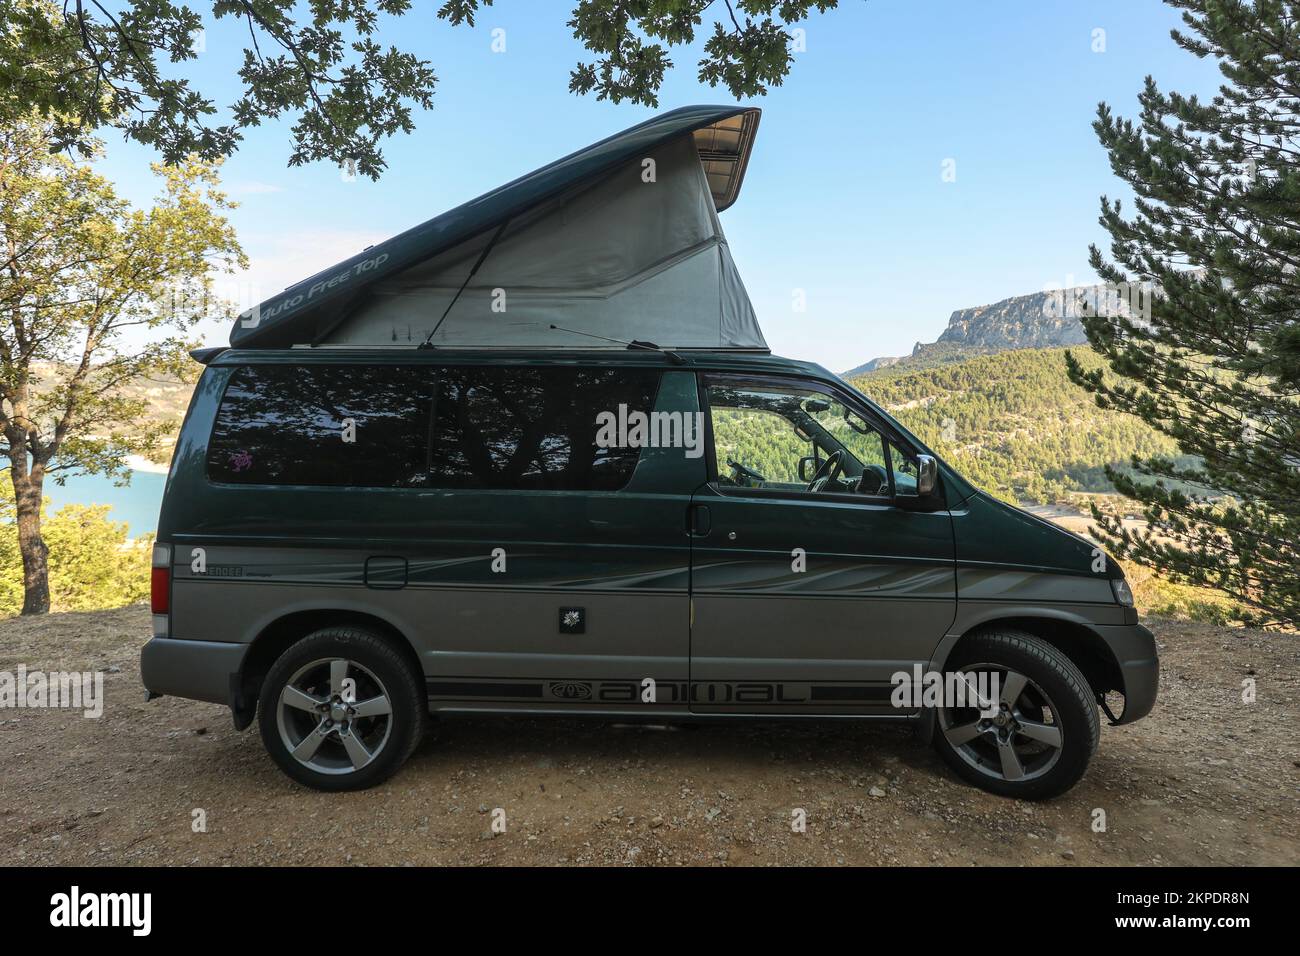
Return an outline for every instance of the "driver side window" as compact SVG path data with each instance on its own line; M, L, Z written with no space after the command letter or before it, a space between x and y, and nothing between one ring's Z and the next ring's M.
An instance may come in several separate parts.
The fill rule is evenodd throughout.
M721 486L816 494L854 494L890 496L891 487L884 441L880 433L831 393L810 386L725 375L707 376L705 390L711 420L716 473Z

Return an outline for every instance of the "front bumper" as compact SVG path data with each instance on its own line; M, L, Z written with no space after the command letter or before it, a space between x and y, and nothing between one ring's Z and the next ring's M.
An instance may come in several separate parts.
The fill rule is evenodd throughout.
M144 647L141 654L141 677L146 690L155 695L169 695L227 705L231 704L231 689L239 673L248 645L244 644L160 638L154 637Z
M1159 675L1159 664L1155 639L1151 631L1139 624L1118 626L1092 626L1093 630L1101 637L1111 651L1119 667L1125 701L1123 712L1115 722L1117 725L1131 723L1150 713L1157 699Z

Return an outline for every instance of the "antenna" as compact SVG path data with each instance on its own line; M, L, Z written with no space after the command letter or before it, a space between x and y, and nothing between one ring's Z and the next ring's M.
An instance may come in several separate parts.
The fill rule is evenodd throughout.
M629 349L656 351L668 357L676 364L683 365L688 364L684 358L677 353L659 346L651 342L637 340L629 341L621 340L584 331L570 329L551 324L549 329L561 331L602 340L608 342L622 345Z

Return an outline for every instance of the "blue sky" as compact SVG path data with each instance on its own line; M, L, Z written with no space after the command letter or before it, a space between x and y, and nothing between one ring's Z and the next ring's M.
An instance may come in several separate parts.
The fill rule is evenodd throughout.
M1090 126L1099 100L1132 117L1144 75L1153 74L1164 88L1209 94L1217 84L1217 70L1179 50L1168 36L1178 14L1153 0L841 0L841 9L805 22L806 45L785 85L754 101L765 113L740 201L722 216L729 241L772 350L841 371L876 356L901 354L941 333L952 310L1056 286L1092 281L1086 246L1105 240L1097 221L1099 195L1124 195ZM585 54L566 26L572 0L502 0L480 14L476 28L452 28L435 17L436 0L417 0L412 14L384 24L381 41L398 43L430 60L439 77L433 110L416 114L417 132L384 145L390 169L378 183L345 180L332 165L288 169L289 122L249 129L241 151L224 166L223 179L240 208L230 215L253 265L240 279L245 297L260 298L471 197L651 115L650 109L568 94L568 73ZM232 21L212 22L209 14L203 54L182 72L226 104L238 94L233 78L247 33ZM110 138L102 168L131 200L146 202L156 189L147 171L150 151ZM694 76L698 51L679 51L661 94L661 107L732 101L726 91L701 85ZM209 344L224 344L229 330L213 322L201 330ZM492 52L492 30L504 29L505 53ZM944 160L955 161L955 182L943 181ZM796 289L806 296L806 312L794 311ZM1104 30L1104 52L1093 52L1097 29Z

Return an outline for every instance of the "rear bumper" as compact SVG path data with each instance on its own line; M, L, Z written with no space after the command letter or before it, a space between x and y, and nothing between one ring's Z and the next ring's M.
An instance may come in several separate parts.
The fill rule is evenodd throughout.
M248 648L246 644L227 643L161 638L152 638L141 652L141 677L146 690L156 695L168 695L230 705L232 681L237 676Z
M1116 724L1131 723L1150 713L1157 699L1159 674L1159 663L1154 636L1147 628L1139 624L1120 626L1093 626L1093 630L1103 639L1113 654L1119 666L1123 685L1121 689L1125 698L1124 709Z

